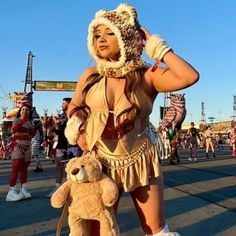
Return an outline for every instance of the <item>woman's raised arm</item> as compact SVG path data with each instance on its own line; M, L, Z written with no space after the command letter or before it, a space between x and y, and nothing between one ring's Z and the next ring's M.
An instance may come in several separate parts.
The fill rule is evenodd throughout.
M143 27L141 28L145 35L145 40L147 40L145 48L147 55L158 62L163 62L166 66L165 68L159 67L156 69L150 68L145 75L148 82L159 92L169 92L183 89L190 86L198 81L199 77L199 73L187 62L183 59L174 53L172 49L167 45L166 41L161 38L157 35L152 36L148 30Z

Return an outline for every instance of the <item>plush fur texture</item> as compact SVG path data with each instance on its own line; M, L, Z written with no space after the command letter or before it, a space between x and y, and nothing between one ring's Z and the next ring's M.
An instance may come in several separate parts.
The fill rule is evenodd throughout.
M69 161L66 167L67 177L67 181L61 185L53 195L51 199L51 205L56 208L60 208L66 203L68 204L69 218L70 236L80 235L81 236L86 236L90 234L87 226L87 220L96 220L100 222L100 235L105 236L115 236L120 235L118 226L114 215L113 206L118 198L118 189L115 183L109 177L102 173L102 168L101 164L96 158L95 154L87 154L78 158L74 158Z
M152 35L147 41L145 47L146 53L150 58L155 59L161 61L165 54L171 49L164 40L160 36L156 35Z
M65 129L65 135L70 145L71 143L71 145L75 145L77 144L77 140L79 135L79 126L81 125L82 121L80 118L76 116L72 116L68 121Z

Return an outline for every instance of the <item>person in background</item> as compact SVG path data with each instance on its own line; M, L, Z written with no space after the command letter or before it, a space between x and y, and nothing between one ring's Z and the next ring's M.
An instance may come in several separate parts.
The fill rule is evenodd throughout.
M188 137L189 135L190 151L190 156L188 160L191 161L192 161L196 162L197 160L197 151L198 141L198 137L200 140L200 136L197 129L193 126L195 126L194 122L191 122L190 125L190 127L187 133Z
M235 158L236 154L236 122L234 122L234 124L231 130L231 137L232 151L232 156L234 156Z
M22 199L31 198L31 193L27 190L28 174L28 168L31 161L31 139L35 134L35 133L32 121L32 115L31 106L26 103L22 103L21 107L17 113L16 117L13 121L12 130L12 138L11 136L12 142L10 148L12 164L12 169L11 171L9 185L10 183L10 188L5 201L18 201ZM18 175L20 175L20 181L21 187L19 194L16 187Z
M162 159L169 159L171 150L170 140L167 137L167 129L163 130L161 127L159 130L156 131L159 132L163 145L164 151L164 158Z
M11 141L11 137L12 133L11 129L12 125L12 121L3 121L2 124L2 135L1 146L2 158L5 159L11 159L10 156L9 148Z
M178 164L180 163L180 159L177 148L178 142L178 130L174 127L172 126L174 125L172 125L167 128L167 139L168 139L170 143L170 147L171 147L169 159L170 159L170 164L173 165L177 163Z
M86 69L77 84L73 98L68 109L69 125L77 124L77 128L72 129L74 133L67 136L69 143L73 144L76 140L84 152L95 151L99 157L105 171L116 183L121 193L130 192L141 222L145 235L166 236L180 235L170 231L165 221L163 197L163 177L160 162L160 139L155 128L149 121L154 101L159 93L179 90L190 86L198 81L199 75L191 65L175 54L165 41L158 36L153 36L144 27L139 25L136 9L127 4L120 4L115 10L111 11L102 10L97 13L88 30L88 48L96 62L96 66ZM155 60L153 68L140 58L146 41L146 54ZM99 236L98 227L94 223L91 235ZM165 66L160 66L158 62L162 62ZM115 208L117 212L118 201Z
M224 149L223 144L223 137L221 133L219 132L217 136L218 150L223 150Z
M32 171L37 172L42 172L43 170L40 158L40 149L43 137L43 132L41 123L39 119L35 119L33 123L34 124L35 134L33 138L32 139L32 158L35 158L36 166L36 168Z
M216 157L214 148L213 139L214 134L213 133L211 126L206 126L205 134L206 148L206 158L209 158L208 152L209 150L209 148L211 148L214 159Z
M66 138L64 133L67 121L67 116L66 114L71 98L63 98L62 103L62 111L63 113L59 116L57 117L53 116L54 124L54 128L53 132L55 133L57 138L56 145L54 148L56 149L55 159L56 165L56 180L55 187L45 196L50 198L52 195L61 184L63 177L64 168L64 164L65 164L63 160L67 157L68 142Z
M232 145L231 132L228 132L226 140L226 142L229 146L232 151Z
M47 115L47 113L45 113L44 116L41 116L40 119L42 125L43 133L43 142L42 146L44 150L44 153L46 157L46 159L50 159L52 155L51 151L52 147L52 144L54 124L52 117L52 115L50 116Z
M82 156L83 152L81 148L77 145L68 145L68 153L67 151L68 155L68 159L66 160L65 161L65 162L70 161L68 160L74 157L78 157Z

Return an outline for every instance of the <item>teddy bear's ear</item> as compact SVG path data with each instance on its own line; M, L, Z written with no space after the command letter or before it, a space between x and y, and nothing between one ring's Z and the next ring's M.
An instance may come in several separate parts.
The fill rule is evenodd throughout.
M90 159L91 163L92 162L96 169L100 169L98 170L102 171L102 165L98 159L97 160L96 156L91 156Z
M95 18L98 18L102 16L107 13L107 11L103 9L102 9L98 11L97 11L95 15Z
M125 19L128 24L135 25L135 24L137 20L137 13L135 9L135 8L128 4L123 3L121 4L115 9L118 14L122 15L122 18Z
M89 160L86 166L85 167L86 170L88 174L88 179L90 182L94 182L99 180L101 179L103 174L102 170L102 166L98 159L96 157L90 156Z

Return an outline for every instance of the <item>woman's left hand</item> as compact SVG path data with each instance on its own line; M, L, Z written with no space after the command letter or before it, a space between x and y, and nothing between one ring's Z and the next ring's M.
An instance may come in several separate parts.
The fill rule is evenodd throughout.
M142 26L140 28L143 32L145 36L145 39L143 40L147 41L151 36L151 33L145 28Z

